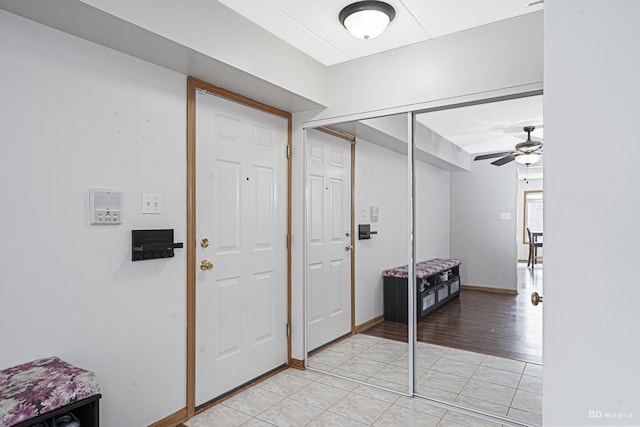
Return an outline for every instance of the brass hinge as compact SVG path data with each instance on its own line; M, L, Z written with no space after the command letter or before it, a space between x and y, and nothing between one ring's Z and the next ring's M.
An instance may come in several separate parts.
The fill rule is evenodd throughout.
M288 159L292 157L292 149L291 145L287 145L286 158Z
M290 338L291 336L291 325L288 323L287 322L286 329L286 334L287 338Z

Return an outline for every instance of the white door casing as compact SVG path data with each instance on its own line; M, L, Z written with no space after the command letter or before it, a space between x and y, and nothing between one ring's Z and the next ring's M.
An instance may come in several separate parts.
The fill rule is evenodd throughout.
M306 178L306 195L307 199L306 220L306 330L307 350L312 350L346 334L351 331L351 196L351 146L349 141L312 129L307 131L305 143Z
M288 123L285 119L203 91L196 91L196 346L196 389L195 402L198 406L287 362L286 324L287 320L287 163L286 154ZM211 270L202 270L199 265L204 259L214 264ZM206 237L208 246L201 243Z

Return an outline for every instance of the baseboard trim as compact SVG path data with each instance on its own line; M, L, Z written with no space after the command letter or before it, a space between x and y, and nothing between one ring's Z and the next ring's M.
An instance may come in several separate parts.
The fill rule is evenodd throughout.
M356 325L354 329L354 333L359 333L371 327L384 321L384 315L380 315L380 316L374 318L370 320L359 325Z
M172 427L177 425L187 420L188 417L187 412L187 408L183 408L168 416L154 423L149 425L149 427Z
M294 359L292 358L290 363L289 366L291 368L301 370L305 370L304 361L302 360Z
M488 292L513 295L518 295L518 291L514 289L495 288L489 287L470 285L460 285L461 289L466 290L474 290Z

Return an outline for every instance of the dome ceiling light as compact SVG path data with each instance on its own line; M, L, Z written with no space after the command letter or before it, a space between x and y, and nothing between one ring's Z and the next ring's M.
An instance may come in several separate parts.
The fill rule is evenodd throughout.
M378 1L360 1L349 5L342 9L339 14L339 19L342 25L355 37L366 40L374 38L382 33L395 16L395 9L390 5L384 2Z

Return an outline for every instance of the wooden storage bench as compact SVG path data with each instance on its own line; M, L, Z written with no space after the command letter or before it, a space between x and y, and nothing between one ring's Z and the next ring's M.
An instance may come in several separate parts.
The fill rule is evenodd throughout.
M417 321L422 320L427 314L454 298L460 296L460 277L459 268L461 261L457 259L432 259L416 263L416 299ZM406 265L383 271L384 313L384 320L407 323L408 319L408 266Z
M26 363L0 371L0 427L30 427L36 425L51 426L53 421L68 414L77 419L82 427L99 427L99 400L101 396L99 386L96 381L94 373L71 365L54 356Z

